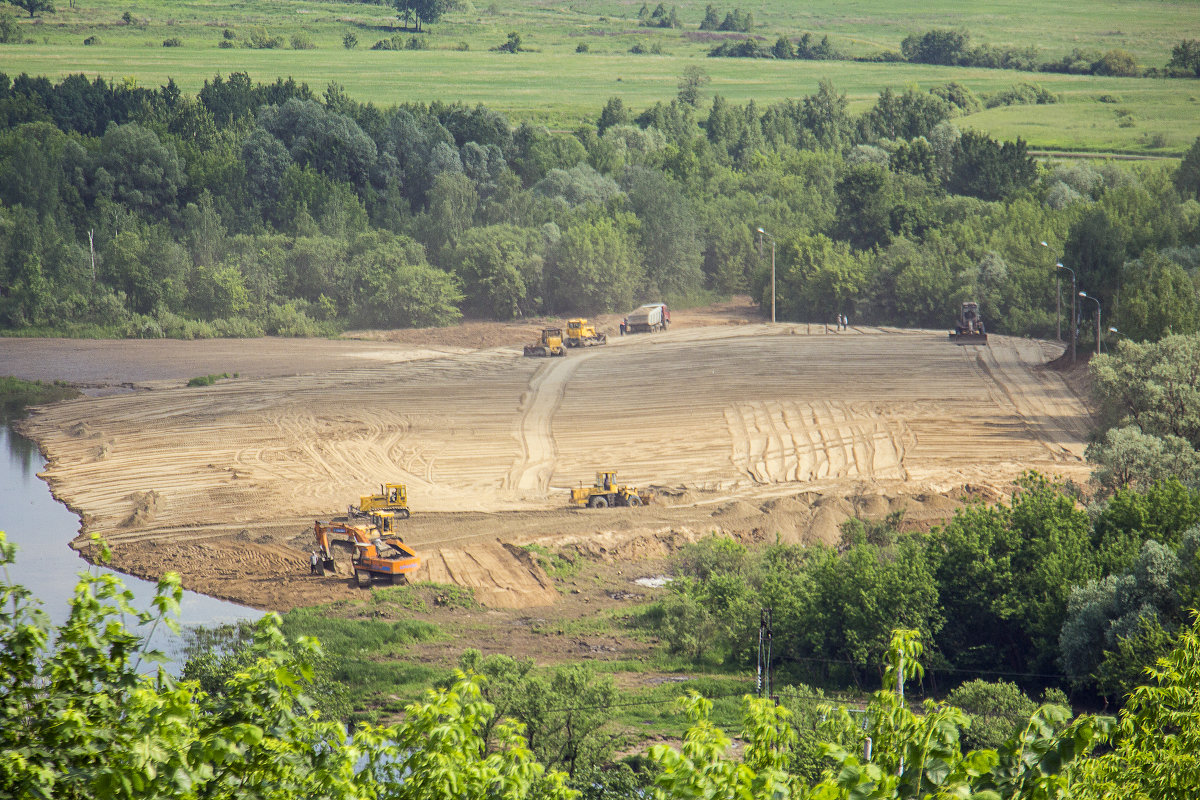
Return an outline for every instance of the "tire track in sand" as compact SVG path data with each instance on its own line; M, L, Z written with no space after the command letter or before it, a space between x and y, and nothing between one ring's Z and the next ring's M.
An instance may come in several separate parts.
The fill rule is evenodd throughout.
M575 371L583 361L595 356L595 352L575 354L561 358L551 358L539 367L529 382L528 391L523 394L515 434L521 448L520 454L515 460L503 484L504 491L528 494L544 494L548 491L558 452L553 433L553 419L563 399L567 384Z
M759 484L820 481L830 479L904 479L907 473L904 464L908 428L902 419L889 417L874 405L853 405L837 402L820 401L811 403L750 401L738 403L726 409L725 415L731 439L731 459L735 469Z

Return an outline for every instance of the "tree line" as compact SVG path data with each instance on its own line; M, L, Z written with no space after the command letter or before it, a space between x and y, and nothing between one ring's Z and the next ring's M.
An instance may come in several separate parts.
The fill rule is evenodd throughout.
M1194 331L1196 322L1159 293L1194 296L1200 223L1190 209L1199 185L1191 154L1182 166L1036 165L1022 141L1000 142L954 123L979 100L959 84L885 91L859 116L829 81L812 95L766 107L700 98L704 81L684 75L679 96L636 113L613 97L590 123L568 133L511 121L491 108L439 102L382 108L353 100L334 84L320 94L289 79L263 85L235 72L206 82L195 98L182 94L172 81L157 89L75 75L61 80L0 76L0 323L7 329L131 336L302 335L329 333L352 326L392 327L449 324L463 315L501 319L570 312L599 313L658 298L682 303L745 291L768 303L770 264L754 231L764 227L777 241L777 306L783 319L821 321L843 312L865 322L942 327L960 300L979 299L991 330L1043 336L1055 328L1053 282L1058 257L1119 328L1148 308L1161 308L1172 332Z

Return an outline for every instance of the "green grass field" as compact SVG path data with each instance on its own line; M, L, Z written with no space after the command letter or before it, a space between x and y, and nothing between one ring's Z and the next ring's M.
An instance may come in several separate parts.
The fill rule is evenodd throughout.
M185 91L194 92L211 76L242 70L259 82L290 76L320 91L331 81L343 85L352 97L381 104L437 100L485 103L512 116L566 129L595 116L608 97L619 96L636 111L673 96L685 66L700 65L712 78L705 95L719 93L738 103L753 99L761 105L811 94L820 78L828 78L862 111L884 87L930 86L956 79L980 94L1004 89L1019 81L1034 81L1063 98L1058 105L997 108L971 116L961 122L1004 138L1024 137L1034 148L1178 155L1195 139L1200 111L1200 82L1180 79L1124 79L901 64L706 59L711 42L695 40L704 2L677 3L683 30L638 29L636 16L642 2L552 3L547 0L510 0L502 6L465 3L421 36L427 51L371 51L369 45L394 33L397 19L389 6L285 0L182 2L173 0L133 13L134 25L120 22L127 5L100 0L19 24L30 44L0 45L0 71L61 77L77 71L156 87L172 77ZM1036 10L1012 2L964 7L941 0L916 5L868 0L853 5L822 0L799 9L784 0L740 5L754 14L759 34L769 43L780 34L826 33L840 50L861 55L898 47L903 36L937 27L963 26L979 41L1000 46L1038 46L1042 59L1057 58L1073 49L1127 49L1145 66L1163 67L1179 39L1200 33L1200 1L1057 3ZM312 50L218 48L228 28L239 46L256 27L285 40L302 33L316 46ZM488 52L515 29L533 52L512 55ZM631 55L634 43L660 48L662 55ZM350 51L341 45L344 33L355 32L360 46ZM178 38L183 46L163 48L166 38ZM91 47L81 42L91 35L100 41Z

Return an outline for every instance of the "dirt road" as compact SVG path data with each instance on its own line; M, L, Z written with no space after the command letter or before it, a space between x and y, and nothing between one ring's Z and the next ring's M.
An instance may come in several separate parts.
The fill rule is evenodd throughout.
M148 577L177 569L191 589L277 610L326 601L353 591L344 578L315 579L306 575L312 520L332 515L384 480L406 482L413 514L404 536L424 558L422 578L473 587L485 604L514 607L551 603L557 594L539 568L514 544L570 545L599 559L658 554L715 530L758 540L833 541L841 521L851 514L879 516L902 508L916 522L942 519L967 495L998 498L1025 469L1084 480L1088 410L1047 362L1061 351L1049 343L992 335L989 348L948 344L945 332L860 328L837 333L816 325L744 323L746 308L730 306L689 316L681 313L667 333L609 338L609 345L571 352L564 358L522 358L518 342L532 339L537 325L481 327L471 333L412 334L414 340L246 343L243 359L228 342L219 360L203 353L211 343L174 343L155 374L142 347L133 377L116 373L139 342L90 343L126 392L77 400L37 411L21 426L50 459L45 475L56 495L82 516L84 533L100 533L115 547L116 567ZM642 509L579 510L564 508L567 487L591 480L600 468L616 468L623 482L656 487L662 502ZM71 379L69 358L35 342L0 349L0 374L21 374L22 363L61 373L31 376ZM240 377L189 389L184 376L237 371ZM487 346L472 350L464 336Z

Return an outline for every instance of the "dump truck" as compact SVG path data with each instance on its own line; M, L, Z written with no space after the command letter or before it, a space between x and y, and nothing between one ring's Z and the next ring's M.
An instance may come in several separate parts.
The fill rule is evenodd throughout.
M625 318L623 324L624 333L654 332L666 329L670 323L670 313L665 303L652 303L641 306L630 312Z
M581 486L571 489L571 501L574 505L595 508L602 508L612 506L640 506L649 503L653 498L653 494L647 490L639 490L631 486L617 484L616 471L598 471L596 475L596 483L592 486Z
M988 340L983 319L980 315L977 302L969 301L962 304L955 330L949 333L949 339L959 345L980 344L986 345Z
M407 581L407 576L419 567L420 560L416 553L397 536L384 536L386 532L391 531L395 516L391 511L372 516L371 522L314 521L314 531L318 547L314 554L316 558L316 574L324 575L326 571L337 572L337 564L333 552L336 546L350 551L352 568L357 585L364 587L376 582L399 584Z
M539 342L524 346L523 356L565 356L565 350L561 328L543 328Z
M398 518L407 519L410 515L407 503L406 485L398 483L386 483L381 485L380 494L361 496L358 504L348 506L348 515L353 518L363 518L382 511L393 512Z
M569 347L581 347L607 344L606 334L597 332L594 326L588 324L588 320L581 318L568 319L565 344Z

